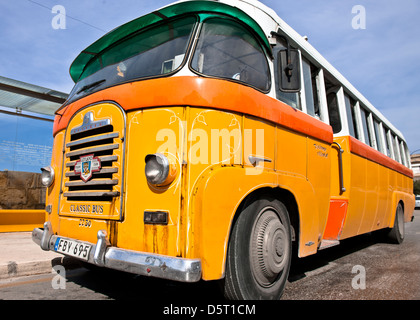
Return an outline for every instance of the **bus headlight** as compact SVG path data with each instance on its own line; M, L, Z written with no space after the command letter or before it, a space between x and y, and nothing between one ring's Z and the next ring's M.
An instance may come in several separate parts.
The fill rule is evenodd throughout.
M41 182L44 186L48 187L52 185L54 181L55 174L54 169L50 166L45 167L41 168Z
M157 186L165 186L169 184L174 180L176 173L176 166L174 162L164 155L159 153L154 154L150 154L146 156L145 161L146 162L145 169L145 173L147 181L151 184Z

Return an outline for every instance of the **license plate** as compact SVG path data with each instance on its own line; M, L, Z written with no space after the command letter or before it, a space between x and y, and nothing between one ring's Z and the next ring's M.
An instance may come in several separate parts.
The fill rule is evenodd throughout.
M62 238L57 238L54 248L55 251L61 253L85 260L88 260L90 251L91 249L91 245L83 242Z

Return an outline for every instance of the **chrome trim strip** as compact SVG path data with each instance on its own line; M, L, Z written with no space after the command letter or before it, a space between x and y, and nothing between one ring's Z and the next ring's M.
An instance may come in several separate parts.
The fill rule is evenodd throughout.
M111 180L94 180L86 182L80 181L65 182L65 187L69 187L86 186L92 186L107 185L111 186L112 185L117 185L118 183L118 179L115 179Z
M249 162L254 166L258 166L259 164L259 162L267 162L271 163L272 161L271 159L262 157L261 156L257 156L249 155L248 158Z
M86 154L98 152L112 150L117 149L119 148L119 144L114 144L110 145L107 145L99 147L90 148L86 149L81 149L79 150L66 153L66 156L67 158L75 156L84 155Z
M103 174L116 173L118 172L118 167L114 167L112 168L106 168L99 170L101 171L93 172L93 175ZM76 174L74 171L70 172L65 173L65 177L69 177L80 176L80 174Z
M110 162L108 161L114 162L118 160L118 156L105 156L101 157L102 156L98 157L100 159L101 163L104 162ZM66 167L67 167L75 166L75 163L78 161L71 161L73 162L68 162L66 163Z
M101 191L99 192L66 192L62 195L65 197L110 197L118 197L120 194L120 192L116 191Z
M102 230L98 232L98 240L96 244L85 242L93 246L87 262L100 266L141 275L145 276L149 276L171 280L185 282L198 282L201 278L202 267L200 259L188 259L136 251L118 248L110 246L105 232ZM37 228L32 231L32 238L34 242L38 244L40 238L44 238L44 236L48 231ZM54 251L54 247L55 241L61 236L53 235L49 238L48 249ZM76 239L66 238L70 240Z
M66 146L67 147L72 147L80 145L87 143L110 139L117 138L119 137L119 132L115 132L111 133L98 136L91 137L67 143Z

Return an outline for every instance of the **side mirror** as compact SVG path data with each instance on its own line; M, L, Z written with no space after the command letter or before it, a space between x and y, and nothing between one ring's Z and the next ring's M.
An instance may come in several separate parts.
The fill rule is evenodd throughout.
M301 88L300 73L300 60L299 51L296 49L288 49L284 48L286 49L281 49L278 53L278 72L280 88L281 91L286 92L294 93L299 92Z

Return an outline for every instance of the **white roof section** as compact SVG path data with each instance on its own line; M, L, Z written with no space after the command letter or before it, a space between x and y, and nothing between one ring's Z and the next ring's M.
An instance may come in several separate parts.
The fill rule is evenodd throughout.
M240 9L250 16L258 23L266 34L267 38L271 38L271 31L277 32L278 30L290 39L291 45L300 49L308 59L317 66L323 69L333 76L355 100L359 101L362 105L368 109L388 127L404 141L406 140L400 131L390 123L388 119L367 100L346 78L323 57L316 49L297 32L278 16L275 11L259 1L255 0L204 0L207 1L213 1L226 4ZM193 0L182 0L177 2L195 1Z

